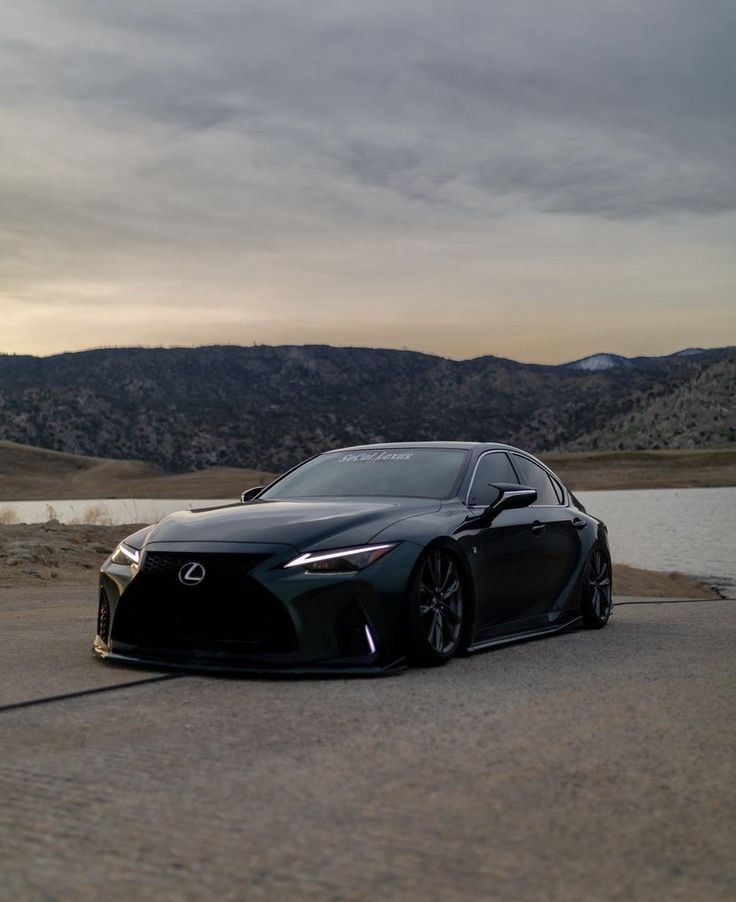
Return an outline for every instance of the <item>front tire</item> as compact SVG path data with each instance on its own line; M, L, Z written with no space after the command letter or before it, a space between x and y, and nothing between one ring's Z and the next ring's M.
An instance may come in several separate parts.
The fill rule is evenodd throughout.
M602 547L595 547L591 553L586 567L582 589L580 610L584 626L593 629L602 629L606 624L610 616L612 607L612 569L609 555Z
M410 591L410 644L412 659L418 663L430 666L436 666L446 663L458 652L464 634L465 600L459 566L453 556L443 549L437 548L426 553L420 561Z

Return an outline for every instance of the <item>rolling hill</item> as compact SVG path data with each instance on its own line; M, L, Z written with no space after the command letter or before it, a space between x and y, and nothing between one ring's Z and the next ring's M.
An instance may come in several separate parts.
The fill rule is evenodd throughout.
M627 450L727 447L736 442L736 348L723 348L657 358L624 358L628 363L600 368L524 364L493 356L457 361L409 351L321 346L215 346L195 348L110 348L45 357L0 355L0 439L76 454L133 459L170 470L180 471L215 466L280 471L320 449L364 442L447 439L507 441L540 453L567 450Z
M141 461L108 459L78 455L4 441L0 441L0 501L15 500L141 497L146 498L236 498L244 488L268 483L274 475L246 468L214 467L187 473L172 474Z

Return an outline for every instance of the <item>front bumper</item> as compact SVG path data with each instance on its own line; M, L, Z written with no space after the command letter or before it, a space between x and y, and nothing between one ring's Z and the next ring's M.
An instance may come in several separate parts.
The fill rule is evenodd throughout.
M352 574L309 574L297 568L284 569L283 564L297 553L292 547L229 543L186 544L182 543L153 543L145 548L139 571L107 560L101 570L98 630L93 649L101 658L127 664L205 672L308 674L392 673L406 667L407 584L422 547L407 541L365 570ZM237 562L243 554L263 559L246 574L232 575L196 589L179 585L175 573L151 575L155 555L210 562L220 555Z

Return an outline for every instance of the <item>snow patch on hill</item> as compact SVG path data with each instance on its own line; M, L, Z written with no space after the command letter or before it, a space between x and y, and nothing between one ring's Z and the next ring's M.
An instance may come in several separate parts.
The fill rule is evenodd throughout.
M570 368L588 371L601 371L623 366L628 366L632 363L629 359L620 355L605 353L598 353L572 362L566 365Z

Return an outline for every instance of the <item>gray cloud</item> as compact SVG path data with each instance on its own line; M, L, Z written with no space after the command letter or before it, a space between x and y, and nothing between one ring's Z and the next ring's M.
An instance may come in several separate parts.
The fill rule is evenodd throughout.
M481 240L479 229L499 235L521 215L554 218L567 229L571 218L656 224L677 218L689 223L736 211L734 167L736 73L732 49L736 26L736 6L726 0L556 0L543 4L530 0L379 0L309 4L295 0L182 0L102 4L88 0L27 0L3 11L0 32L6 36L0 59L0 94L5 124L0 189L1 288L29 301L43 286L67 277L102 284L124 277L142 285L196 269L220 281L228 268L234 283L247 277L268 284L270 267L310 273L315 248L329 244L338 255L322 266L354 270L355 242L444 239Z
M732 43L736 28L736 6L723 2L582 3L572 0L541 5L529 2L371 3L212 2L153 3L140 4L38 3L36 17L18 10L4 68L5 102L40 113L54 103L70 105L97 127L149 135L149 172L175 162L185 174L189 164L181 153L170 159L177 132L221 131L223 160L237 176L238 143L242 164L258 167L264 156L281 162L283 168L309 169L315 183L336 175L393 191L410 200L451 200L447 182L464 182L478 190L472 202L481 209L499 193L518 192L531 207L606 216L655 216L660 212L717 212L736 208L736 180L732 176L736 130L733 101L736 84ZM33 34L46 21L41 37Z

